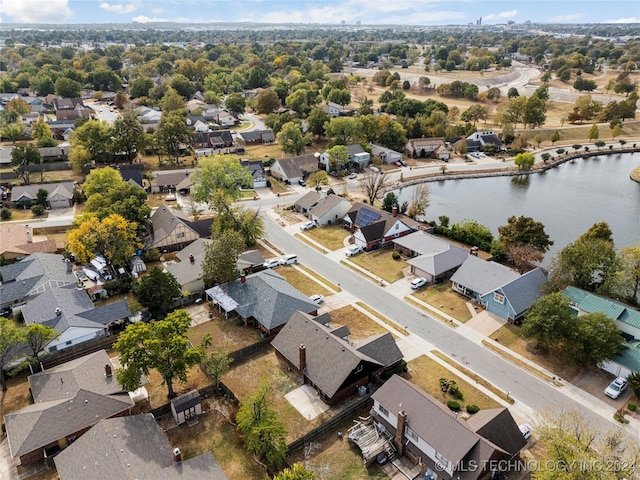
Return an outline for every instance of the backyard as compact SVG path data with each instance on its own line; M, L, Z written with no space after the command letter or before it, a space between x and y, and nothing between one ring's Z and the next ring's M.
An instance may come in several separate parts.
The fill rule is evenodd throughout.
M241 320L236 319L226 319L224 315L216 311L213 307L209 307L213 317L209 320L189 328L187 335L193 345L199 345L207 333L211 336L212 343L211 348L221 348L230 351L234 351L255 343L260 340L260 334L257 328L244 325Z
M407 267L407 263L400 259L396 260L392 258L393 251L389 249L382 249L366 253L362 253L349 258L349 261L361 267L389 283L391 283L404 278L403 269Z

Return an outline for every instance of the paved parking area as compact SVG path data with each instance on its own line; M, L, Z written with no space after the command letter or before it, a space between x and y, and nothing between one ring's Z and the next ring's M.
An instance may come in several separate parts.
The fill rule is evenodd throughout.
M604 389L617 377L602 370L586 370L574 377L570 383L608 404L617 408L623 408L633 395L631 388L627 387L626 391L617 399L611 399L604 394Z
M329 406L321 400L316 390L309 385L302 385L302 386L286 394L285 397L299 412L304 418L310 421L330 409Z

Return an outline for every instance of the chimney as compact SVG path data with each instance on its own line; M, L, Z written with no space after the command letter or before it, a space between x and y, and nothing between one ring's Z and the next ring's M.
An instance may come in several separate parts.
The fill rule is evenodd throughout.
M393 206L392 209L392 213L393 217L396 217L398 212L398 210L397 206Z
M32 237L32 231L30 226L29 225L25 225L26 231L26 239L27 243L31 243L33 242Z
M304 344L300 344L299 349L299 368L300 372L304 375L304 371L306 367L306 348Z
M112 375L112 366L109 364L105 364L105 368L104 366L105 372L105 376L107 377L111 377Z
M189 260L191 264L194 264L195 263L195 259L193 255L191 253L189 256Z
M243 273L243 275L240 275L240 283L244 285L246 282L246 277Z
M182 461L182 456L179 448L177 447L173 449L173 458L175 463L180 464Z
M396 433L393 442L396 449L398 453L398 456L402 456L404 452L404 441L405 427L407 422L406 418L406 414L404 410L401 410L397 416L397 422Z
M57 317L61 316L61 309L58 307L55 308L55 313Z

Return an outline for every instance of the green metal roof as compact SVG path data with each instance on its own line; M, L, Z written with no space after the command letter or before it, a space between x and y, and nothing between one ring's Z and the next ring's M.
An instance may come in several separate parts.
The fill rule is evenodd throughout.
M628 347L621 353L615 356L613 360L617 363L635 372L640 372L640 348L636 347Z
M602 313L615 320L640 328L640 312L610 299L604 298L577 288L570 286L563 291L563 295L567 296L578 309L587 313Z

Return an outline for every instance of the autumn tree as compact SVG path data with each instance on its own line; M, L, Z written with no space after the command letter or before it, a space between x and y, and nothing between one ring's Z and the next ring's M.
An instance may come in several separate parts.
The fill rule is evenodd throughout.
M310 175L306 181L307 185L312 188L317 189L323 185L329 185L329 178L327 172L323 170L318 170Z
M271 113L276 110L280 107L280 100L277 94L274 90L270 89L263 89L258 95L256 99L256 109L257 113L262 114L267 114Z
M191 318L185 310L178 310L171 313L163 320L157 320L149 323L141 322L130 325L119 336L114 346L119 355L119 360L123 367L116 370L116 378L125 391L133 391L139 387L142 374L148 376L152 369L158 372L168 388L168 397L172 399L176 395L173 388L173 380L177 379L183 382L187 381L187 374L189 369L200 362L203 357L203 351L201 347L192 347L187 336L187 331L191 324Z
M281 130L277 135L277 139L283 152L292 155L299 155L303 153L306 145L310 142L309 136L302 133L301 126L293 122L288 122L282 126Z
M108 163L111 159L111 137L109 125L105 121L92 120L88 120L79 127L75 129L70 138L71 150L77 149L86 151L87 155L89 159L99 163Z
M425 214L430 202L430 189L426 183L420 183L414 187L407 211L408 216L414 219Z
M20 353L17 347L24 341L24 330L18 327L12 320L2 316L0 319L0 382L3 392L6 392L7 388L5 377L5 366L18 357Z
M202 277L205 285L213 285L221 283L225 283L236 279L239 275L237 264L238 256L244 251L245 245L243 237L238 231L226 230L211 241L209 244L205 245L205 256L202 262Z
M551 240L544 230L544 225L536 221L529 217L522 216L518 217L513 216L508 218L508 224L498 228L499 236L496 243L492 248L492 254L498 257L507 258L507 253L514 245L523 245L528 246L542 253L547 252L554 242Z
M517 154L514 160L515 165L517 165L520 170L529 171L533 166L535 162L535 157L533 153L527 152L522 152Z
M273 480L315 480L316 477L314 472L306 469L302 463L296 462L290 467L283 470L279 473L273 477Z
M588 133L588 136L589 140L594 141L598 139L599 137L599 133L598 128L596 124L593 124Z
M41 354L49 343L60 336L60 333L50 326L37 323L33 323L25 327L22 334L22 338L27 346L29 351L29 355L26 361L26 365L31 369L32 373L38 370L37 364L40 362Z
M159 318L164 317L172 302L181 295L181 290L180 285L174 276L170 273L163 270L159 267L152 267L133 287L133 291L139 300L142 306L148 308L155 318Z
M226 155L214 155L201 158L196 169L191 176L192 187L194 199L199 202L208 204L219 212L222 211L220 203L228 204L241 197L240 188L251 188L253 181L250 172L242 166L237 159Z
M370 204L373 205L381 190L382 190L387 186L386 177L382 175L375 173L369 173L364 175L360 179L360 185L366 195L368 199Z
M32 131L31 136L36 142L36 147L49 147L56 146L57 142L54 138L52 131L49 125L40 117L32 126Z
M343 170L349 158L349 152L345 145L335 145L325 152L327 153L329 168L332 171L338 172L338 175Z
M126 220L121 215L111 214L103 219L93 216L85 217L81 223L69 232L68 236L67 247L77 258L80 263L87 263L97 255L102 255L109 264L116 265L125 265L128 258L132 256L140 246L137 239L137 224Z

